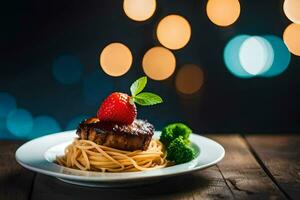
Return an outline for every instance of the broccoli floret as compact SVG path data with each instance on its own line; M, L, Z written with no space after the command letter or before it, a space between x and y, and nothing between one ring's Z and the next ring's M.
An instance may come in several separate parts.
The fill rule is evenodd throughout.
M162 131L160 138L160 140L167 148L172 141L180 136L182 136L184 140L188 141L189 136L192 131L189 127L182 123L173 123L175 124L171 124L163 128Z
M176 163L174 164L179 164L184 163L190 161L194 158L195 158L195 151L186 141L182 136L179 136L170 143L167 149L167 159Z

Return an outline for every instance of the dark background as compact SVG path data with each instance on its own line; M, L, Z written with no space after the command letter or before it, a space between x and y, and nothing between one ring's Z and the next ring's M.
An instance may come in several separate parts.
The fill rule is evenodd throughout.
M129 92L129 87L132 81L144 74L141 65L143 54L150 48L159 44L155 36L155 29L160 19L169 14L179 14L185 17L190 23L192 27L192 37L187 46L181 50L173 51L177 60L177 71L183 64L192 63L199 65L203 69L205 77L205 84L198 93L188 96L179 94L174 86L174 75L163 81L149 81L147 90L160 94L165 100L164 104L157 106L145 108L138 107L138 118L146 118L159 129L169 122L180 121L187 123L197 133L291 133L299 131L298 115L300 114L299 76L300 72L300 58L293 55L288 69L281 75L271 78L261 78L243 79L233 76L226 68L223 61L223 50L226 44L230 39L239 34L260 35L272 34L281 37L285 27L291 23L285 16L282 9L283 0L270 1L266 0L241 0L241 14L237 22L228 27L222 28L210 22L206 14L206 1L196 0L157 0L157 9L153 17L144 22L136 22L131 20L124 14L121 0L85 1L49 0L28 0L26 1L8 1L2 2L0 40L1 44L0 71L0 91L7 92L16 97L18 106L29 110L33 116L44 114L53 116L64 130L71 119L77 116L91 116L95 114L100 103L110 92L115 91ZM134 62L128 73L121 77L114 78L105 74L99 66L99 55L102 49L111 42L121 42L127 45L132 51ZM72 55L77 57L84 67L83 74L80 81L71 85L64 85L56 81L52 73L53 61L62 55ZM87 95L83 90L88 81L93 84Z

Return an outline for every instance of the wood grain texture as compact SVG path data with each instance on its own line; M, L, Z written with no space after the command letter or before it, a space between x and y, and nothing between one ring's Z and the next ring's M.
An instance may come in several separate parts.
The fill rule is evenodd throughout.
M209 137L217 141L224 146L226 153L225 157L218 165L220 170L236 199L286 199L285 197L260 166L250 151L245 141L241 136L237 135L215 136L210 135Z
M213 167L208 169L191 174L182 176L169 178L159 182L148 185L138 186L127 188L112 189L83 187L71 185L63 182L55 178L49 177L42 175L37 175L34 186L32 197L33 200L73 200L90 198L88 199L99 199L103 200L108 199L116 200L123 199L121 200L134 199L168 199L172 200L177 199L192 199L190 200L199 199L232 199L233 197L230 191L222 177L217 167Z
M282 190L284 190L291 199L300 199L300 136L295 135L269 136L252 136L246 136L246 138L252 148L259 158L263 163L274 178L277 183Z
M5 141L0 141L0 200L24 200L29 198L31 190L32 183L34 178L34 173L24 169L15 161L15 156L14 156L16 149L23 143L19 142Z

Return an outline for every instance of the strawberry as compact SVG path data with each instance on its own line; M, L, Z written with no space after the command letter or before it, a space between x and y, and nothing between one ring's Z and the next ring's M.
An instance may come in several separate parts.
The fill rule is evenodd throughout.
M131 97L126 94L117 92L114 92L105 99L101 105L97 113L97 117L102 121L107 121L119 123L124 124L131 124L134 120L136 117L137 113L135 104L130 102Z
M143 106L153 105L155 104L162 103L162 98L157 95L152 93L146 92L141 92L145 87L147 83L147 77L141 77L132 84L130 88L131 93L132 97L124 93L116 92L113 93L106 98L101 105L97 113L97 117L98 117L100 121L107 121L122 124L131 124L137 116L137 112L135 104L136 103Z

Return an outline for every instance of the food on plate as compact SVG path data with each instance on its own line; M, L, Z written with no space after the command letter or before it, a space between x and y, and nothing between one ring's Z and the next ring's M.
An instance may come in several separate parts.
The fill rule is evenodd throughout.
M101 105L97 113L97 117L102 121L119 123L120 124L131 124L134 120L136 118L137 112L134 102L130 96L126 94L118 92L114 92L105 99Z
M56 162L63 166L76 169L91 171L114 172L146 171L165 167L170 165L183 163L191 160L195 157L195 152L190 146L189 137L191 130L183 124L171 124L163 129L160 140L151 138L154 134L154 126L146 120L136 119L137 113L136 104L146 106L158 104L163 102L161 98L157 95L149 92L142 92L147 83L147 77L142 77L134 82L130 88L131 96L125 93L115 92L110 95L104 100L100 106L96 117L92 117L81 122L78 127L76 132L78 136L65 150L65 155L56 158Z
M166 146L167 152L167 160L175 162L175 164L179 164L184 163L190 161L194 159L196 154L194 149L190 146L189 136L192 132L192 131L189 127L184 124L180 123L175 123L167 126L163 129L160 137L160 141Z
M132 151L137 150L147 150L151 140L154 133L154 126L146 121L140 120L135 119L132 124L126 125L128 124L123 124L119 125L114 123L108 122L102 122L97 118L94 117L86 120L81 123L80 124L77 130L77 134L81 140L89 140L94 142L97 144L119 149L122 150Z
M167 160L173 161L177 164L179 164L187 162L193 160L195 157L195 150L190 146L189 141L185 140L182 136L179 136L179 137L173 140L169 145L167 149Z
M160 141L166 145L167 146L175 139L180 136L182 136L184 140L189 140L189 136L192 132L192 131L189 127L182 123L174 123L167 126L162 129L162 133L160 137Z
M145 171L155 169L163 168L167 166L168 162L166 159L166 152L161 142L157 140L151 140L147 150L145 151L141 150L129 151L120 150L115 148L109 147L103 145L99 145L89 140L85 140L75 139L73 143L67 147L65 151L65 155L57 158L58 164L68 167L76 169L92 171L113 172L122 172L141 171Z

